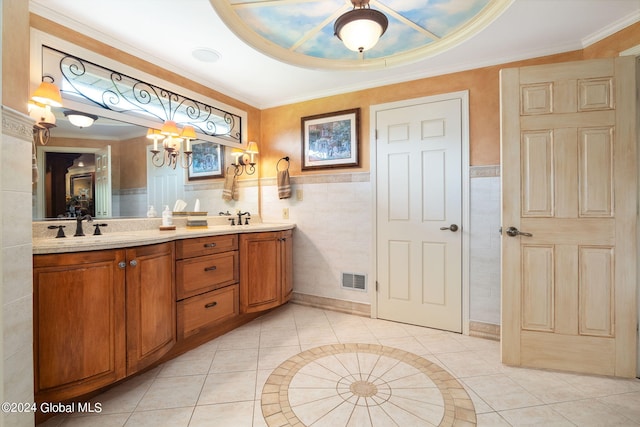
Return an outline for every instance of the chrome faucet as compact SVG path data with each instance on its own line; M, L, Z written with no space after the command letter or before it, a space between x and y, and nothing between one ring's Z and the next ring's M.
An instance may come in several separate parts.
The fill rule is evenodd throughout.
M74 237L84 236L85 235L83 231L82 222L83 220L87 220L87 222L92 222L92 218L89 214L85 214L87 215L81 216L82 215L77 216L76 220L77 224L76 227L76 231L74 235Z

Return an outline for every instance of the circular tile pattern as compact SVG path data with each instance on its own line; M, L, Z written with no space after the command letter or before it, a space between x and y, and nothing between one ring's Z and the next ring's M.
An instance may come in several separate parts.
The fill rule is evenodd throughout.
M268 426L339 426L430 425L451 426L460 424L476 425L476 416L472 401L460 383L440 366L421 357L399 349L371 344L336 344L313 348L290 358L273 371L267 380L263 389L261 402L263 415Z

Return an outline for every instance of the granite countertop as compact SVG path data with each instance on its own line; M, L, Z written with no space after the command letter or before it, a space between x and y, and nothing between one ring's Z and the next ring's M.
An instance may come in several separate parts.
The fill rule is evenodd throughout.
M64 253L123 248L151 244L160 243L184 239L229 234L290 230L295 228L295 224L287 223L268 223L256 222L249 225L232 226L227 224L221 225L210 225L206 228L188 229L184 226L177 224L176 230L161 230L157 228L128 230L124 231L114 229L112 233L108 228L103 228L103 234L96 236L88 233L85 227L85 236L79 237L74 237L73 232L68 225L65 229L67 238L55 238L55 230L49 231L50 235L46 237L38 236L34 233L33 244L33 255L43 254ZM74 222L72 228L76 227Z

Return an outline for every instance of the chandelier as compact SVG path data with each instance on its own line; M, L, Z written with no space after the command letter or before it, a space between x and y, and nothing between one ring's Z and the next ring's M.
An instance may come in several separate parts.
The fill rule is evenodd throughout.
M191 141L197 138L194 127L189 125L185 127L180 131L175 121L171 120L166 120L161 129L148 129L147 138L154 140L152 151L152 163L157 167L167 166L175 169L178 164L185 168L189 168L192 164L192 152ZM162 147L159 147L159 141L162 141ZM183 149L181 153L181 144L183 144Z
M248 143L246 150L235 148L232 150L231 155L235 160L233 164L235 168L234 172L236 176L239 176L246 172L247 175L252 175L256 170L256 161L255 156L259 154L258 146L256 142L252 141Z
M348 49L361 53L374 47L377 43L379 39L386 31L388 24L388 19L382 12L375 10L369 8L369 0L351 0L354 8L342 15L335 21L334 28L334 33L345 45Z

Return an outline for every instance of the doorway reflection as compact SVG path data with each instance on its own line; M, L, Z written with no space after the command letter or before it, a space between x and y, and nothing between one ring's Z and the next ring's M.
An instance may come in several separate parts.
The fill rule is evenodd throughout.
M46 166L45 183L45 205L46 217L50 218L71 217L88 214L95 217L95 155L90 153L47 152L45 162Z

